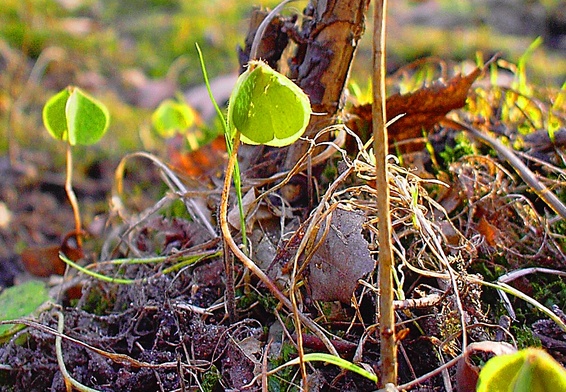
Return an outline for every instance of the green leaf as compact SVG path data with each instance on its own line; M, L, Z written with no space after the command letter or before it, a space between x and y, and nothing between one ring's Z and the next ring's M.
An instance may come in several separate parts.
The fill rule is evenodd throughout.
M52 136L57 139L67 141L72 145L80 144L85 145L93 144L99 141L106 131L109 124L109 114L107 108L101 103L78 88L70 86L49 99L43 109L43 119L45 127Z
M244 143L253 144L263 144L280 147L291 144L303 134L309 122L311 111L309 98L296 84L261 61L252 61L245 72L239 78L230 99L228 114L228 121L232 132L240 131L242 135L241 139Z
M183 133L194 124L195 118L193 110L186 104L182 102L177 102L169 99L162 102L152 115L152 123L154 128L161 137L169 138L175 135L175 133Z
M553 358L543 350L534 348L529 348L510 355L503 355L494 357L487 362L480 373L477 388L477 392L541 392L566 391L566 370Z
M69 99L67 100L66 111L67 122L69 130L69 141L71 145L79 144L84 145L89 145L98 142L107 130L109 123L109 116L108 111L104 105L77 88L73 88Z
M43 109L43 122L47 130L53 138L60 140L68 140L68 130L65 109L67 101L70 95L70 89L66 88L55 95L48 100Z
M46 285L42 282L35 280L31 280L24 283L5 289L0 295L0 321L7 321L24 317L29 316L41 305L50 299ZM14 334L18 330L24 327L22 325L6 324L0 326L0 342Z

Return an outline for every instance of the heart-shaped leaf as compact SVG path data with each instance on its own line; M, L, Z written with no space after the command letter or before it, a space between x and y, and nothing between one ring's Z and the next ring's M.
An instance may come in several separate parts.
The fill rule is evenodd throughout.
M152 115L152 122L153 126L159 135L165 138L173 137L177 133L182 133L192 126L195 120L195 115L191 108L187 104L180 102L176 102L170 99L169 99L162 102Z
M107 108L101 103L78 88L70 86L49 99L45 105L43 111L43 121L46 128L51 135L57 139L67 141L72 145L89 145L98 142L107 130L109 123L109 114Z
M228 113L228 119L231 131L240 130L242 142L250 144L262 144L279 147L291 144L303 134L309 122L311 111L309 98L296 84L261 61L252 61L245 72L239 78L230 99Z
M50 299L47 287L42 281L31 280L24 283L5 289L0 295L0 321L6 321L30 316L39 306ZM0 326L0 342L10 337L15 332L23 327L23 325L7 324Z
M490 359L485 365L480 373L477 388L478 392L509 392L513 391L520 392L541 392L566 391L566 370L553 358L543 350L534 348L529 348L513 354L496 356Z
M43 109L43 122L47 130L53 138L60 140L68 140L68 129L65 110L67 101L70 95L70 88L66 88L50 98L45 105Z

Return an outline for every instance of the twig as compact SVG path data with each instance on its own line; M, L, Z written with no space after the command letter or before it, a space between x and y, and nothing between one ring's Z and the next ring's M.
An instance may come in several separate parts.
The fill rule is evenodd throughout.
M398 310L413 309L423 308L435 306L441 301L443 297L438 294L430 294L426 296L421 298L410 299L398 300L393 301L394 309Z
M498 279L499 282L507 283L511 281L519 278L523 276L535 273L545 273L553 275L566 276L566 272L554 269L550 269L541 267L531 267L512 271L500 276Z
M397 384L397 354L395 334L395 314L393 306L394 295L392 274L393 260L390 207L390 190L387 171L388 139L387 134L386 121L385 64L385 47L387 0L379 0L374 3L373 63L373 99L372 110L376 179L375 187L378 192L377 202L379 235L378 278L380 291L379 304L379 322L381 373L380 385Z
M427 380L441 373L445 370L455 365L463 358L463 354L461 354L456 357L430 372L424 375L405 384L400 385L395 388L400 391L409 390Z
M266 29L275 16L282 10L285 5L294 0L284 0L276 6L265 18L261 23L256 31L250 52L249 60L257 60L257 55L258 49Z

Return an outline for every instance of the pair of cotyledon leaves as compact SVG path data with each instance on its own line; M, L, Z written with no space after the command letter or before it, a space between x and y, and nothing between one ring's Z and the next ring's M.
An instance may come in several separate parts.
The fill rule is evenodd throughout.
M277 72L261 61L250 61L248 68L239 78L230 98L228 112L228 121L230 130L233 134L237 129L241 134L241 141L250 144L262 144L279 147L291 144L303 134L309 122L311 111L309 98L300 88L285 76Z
M296 84L261 61L251 61L247 69L239 78L230 98L228 113L229 128L233 136L236 130L240 132L242 142L252 144L262 144L279 147L291 144L303 134L309 122L311 111L309 98ZM96 143L106 132L109 122L109 116L106 107L76 87L68 87L49 99L43 110L43 118L46 128L54 138L67 141L72 145L80 144L85 145Z
M177 133L185 133L195 122L195 115L191 107L181 101L176 101L168 99L161 103L152 115L152 123L154 128L159 135L165 138L173 137Z
M109 124L109 114L107 108L101 103L78 88L73 86L69 86L49 99L45 105L43 111L43 121L46 128L51 135L56 139L67 141L71 145L88 145L96 143L103 136L107 129Z

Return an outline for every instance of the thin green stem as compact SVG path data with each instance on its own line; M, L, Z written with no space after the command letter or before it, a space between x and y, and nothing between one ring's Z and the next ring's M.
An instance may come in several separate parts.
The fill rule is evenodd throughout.
M338 366L343 369L354 372L372 381L377 383L378 379L376 375L357 365L334 355L323 353L311 353L303 355L303 360L306 362L313 362L315 361L329 363ZM274 369L267 372L268 375L275 374L286 367L299 364L299 358L295 358Z
M211 101L221 121L223 127L225 138L227 151L230 156L234 145L232 131L213 95L210 85L208 76L204 62L204 58L200 47L197 42L196 47L198 54L204 81ZM238 208L240 217L240 221L242 240L246 253L248 250L248 245L244 212L243 207L240 170L238 162L236 159L234 166L234 184L236 192Z
M214 257L218 257L221 253L219 251L198 255L194 255L180 256L176 258L172 258L171 256L163 256L144 259L119 259L98 263L96 264L99 265L105 263L114 265L119 264L145 264L163 262L174 259L176 263L170 267L166 268L158 274L164 275L178 270L184 267L184 266L194 264L200 261ZM110 277L100 273L91 270L87 267L81 266L71 260L62 253L58 255L63 262L85 274L102 281L110 283L123 284L143 283L148 280L146 278L140 279L130 279Z
M514 288L503 282L493 283L477 279L471 279L469 277L467 278L475 283L480 284L500 290L517 297L527 302L535 307L540 311L546 314L550 318L566 333L566 323L558 316L552 311L533 298Z

